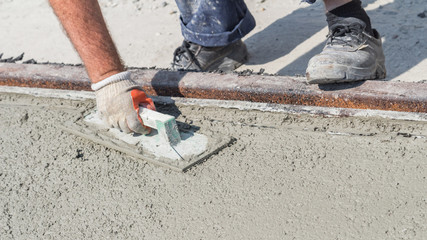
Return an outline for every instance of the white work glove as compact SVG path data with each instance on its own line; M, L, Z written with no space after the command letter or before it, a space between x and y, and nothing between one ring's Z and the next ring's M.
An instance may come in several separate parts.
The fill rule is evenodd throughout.
M98 113L101 119L110 127L118 128L126 133L134 132L144 134L148 134L152 130L148 127L144 126L142 120L139 115L139 107L141 106L155 111L155 107L152 99L148 98L142 88L132 81L130 76L130 72L121 72L92 85L92 89L95 91L97 104Z

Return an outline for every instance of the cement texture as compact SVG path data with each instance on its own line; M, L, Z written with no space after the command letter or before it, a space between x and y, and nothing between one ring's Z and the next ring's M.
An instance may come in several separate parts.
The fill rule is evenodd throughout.
M181 105L157 105L159 111L177 116L179 122L200 128L197 132L230 136L236 138L235 143L184 174L154 166L62 131L57 125L95 106L94 100L72 100L40 98L10 93L1 93L0 101L0 239L427 239L427 167L426 163L427 123L375 118L330 118L301 115Z

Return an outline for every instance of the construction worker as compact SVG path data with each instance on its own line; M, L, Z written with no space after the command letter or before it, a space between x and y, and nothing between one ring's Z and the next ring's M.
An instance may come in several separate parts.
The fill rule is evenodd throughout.
M101 117L109 126L118 128L125 132L147 133L150 129L144 126L138 114L140 106L155 110L153 102L131 78L130 73L126 72L105 23L97 0L50 0L51 5L83 62L92 82L92 88L95 92L98 111ZM184 41L182 45L176 49L172 68L176 70L194 70L205 71L216 70L229 71L233 70L245 62L247 58L247 50L241 39L255 27L255 22L243 0L175 0L181 13L181 24ZM324 0L328 25L330 30L327 43L322 53L312 58L309 62L307 70L307 78L309 83L328 83L380 78L385 78L384 56L378 32L371 27L370 19L361 6L360 0ZM317 0L303 0L313 4Z

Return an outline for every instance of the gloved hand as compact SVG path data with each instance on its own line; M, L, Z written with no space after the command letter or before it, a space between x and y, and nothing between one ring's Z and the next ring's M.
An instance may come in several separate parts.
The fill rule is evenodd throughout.
M109 127L113 127L121 129L123 132L127 133L134 132L143 134L147 134L152 130L148 127L144 126L142 120L139 115L139 107L141 106L155 111L155 107L152 99L148 98L142 88L132 81L130 76L130 72L121 72L92 85L92 89L95 91L97 104L98 113L100 117Z

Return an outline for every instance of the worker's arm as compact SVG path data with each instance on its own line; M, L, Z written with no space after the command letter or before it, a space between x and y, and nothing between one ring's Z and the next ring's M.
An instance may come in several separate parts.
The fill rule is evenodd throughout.
M148 129L143 126L138 114L139 109L139 105L154 110L155 108L151 99L147 97L140 87L135 84L130 77L130 73L126 72L105 23L97 0L50 0L51 5L58 18L82 60L86 68L88 74L92 82L92 88L96 94L97 105L98 111L103 119L108 125L116 127L126 132L130 132L147 133Z

